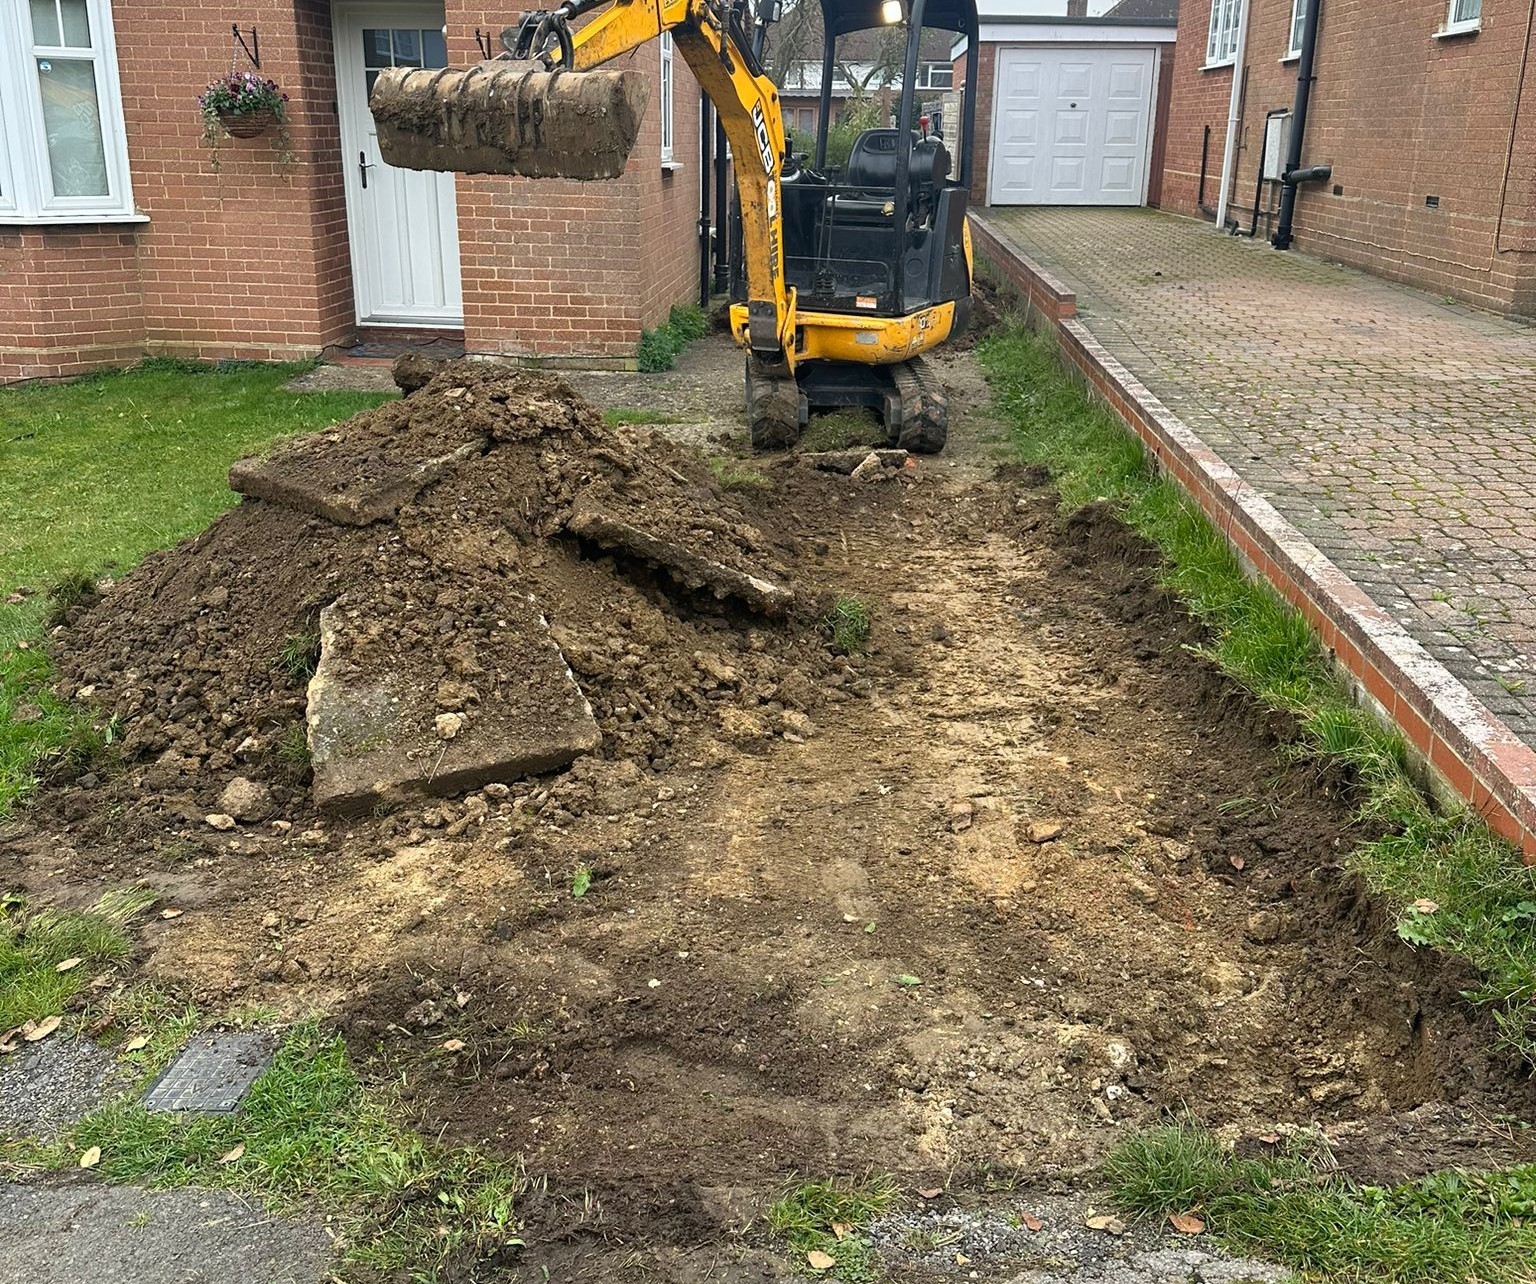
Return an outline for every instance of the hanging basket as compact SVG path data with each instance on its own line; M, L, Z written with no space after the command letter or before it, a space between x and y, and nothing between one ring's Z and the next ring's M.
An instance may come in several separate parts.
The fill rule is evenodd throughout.
M234 137L246 139L258 137L267 132L275 122L275 114L269 108L255 112L235 113L218 112L218 120L227 133Z

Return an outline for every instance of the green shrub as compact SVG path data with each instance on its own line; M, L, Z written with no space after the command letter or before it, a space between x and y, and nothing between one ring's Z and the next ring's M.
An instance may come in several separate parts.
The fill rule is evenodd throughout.
M654 329L642 332L636 355L639 370L650 373L661 372L672 369L678 354L691 342L703 337L708 332L708 321L703 311L694 304L678 304L672 308L667 321Z

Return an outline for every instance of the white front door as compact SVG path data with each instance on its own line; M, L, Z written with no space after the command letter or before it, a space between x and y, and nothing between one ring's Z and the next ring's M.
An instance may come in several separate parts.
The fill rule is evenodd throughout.
M990 204L1101 205L1140 205L1145 198L1156 57L1155 48L1038 47L998 48L995 77L995 103L988 196Z
M392 66L447 66L443 5L380 3L335 5L335 41L341 144L357 318L363 324L458 327L463 319L454 175L399 169L382 163L367 99L379 70Z

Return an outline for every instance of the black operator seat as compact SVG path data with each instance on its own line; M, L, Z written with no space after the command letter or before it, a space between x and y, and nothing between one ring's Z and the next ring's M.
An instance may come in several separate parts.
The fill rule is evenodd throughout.
M837 222L845 224L886 224L893 216L895 179L899 131L893 128L864 130L855 140L846 169L844 185L851 193L834 197ZM950 164L948 152L937 137L921 139L913 132L909 175L914 197L924 185L937 186L948 176Z

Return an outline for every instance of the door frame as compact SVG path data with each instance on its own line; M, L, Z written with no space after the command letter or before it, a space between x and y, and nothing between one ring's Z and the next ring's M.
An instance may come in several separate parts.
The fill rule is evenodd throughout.
M461 303L458 317L388 320L364 319L362 292L359 287L355 248L362 243L360 189L345 141L347 109L345 103L344 78L356 69L346 65L348 42L345 38L360 17L373 14L404 17L445 6L432 0L333 0L331 29L333 50L333 74L335 79L338 146L341 157L344 207L348 240L348 257L354 305L354 322L358 327L461 330L463 325L462 288L462 243L455 267L459 270Z
M1162 62L1162 43L1151 41L1033 41L1021 40L996 43L992 66L992 106L988 147L987 205L994 206L995 170L999 154L998 139L998 123L1003 101L1000 86L1001 63L1005 52L1013 49L1076 51L1145 51L1151 54L1152 74L1149 82L1147 106L1147 129L1144 145L1142 182L1137 205L1122 208L1145 208L1150 190L1151 162L1158 123L1157 110ZM1117 208L1117 206L1085 205L1078 208ZM998 206L1004 208L1025 208L1021 205Z

